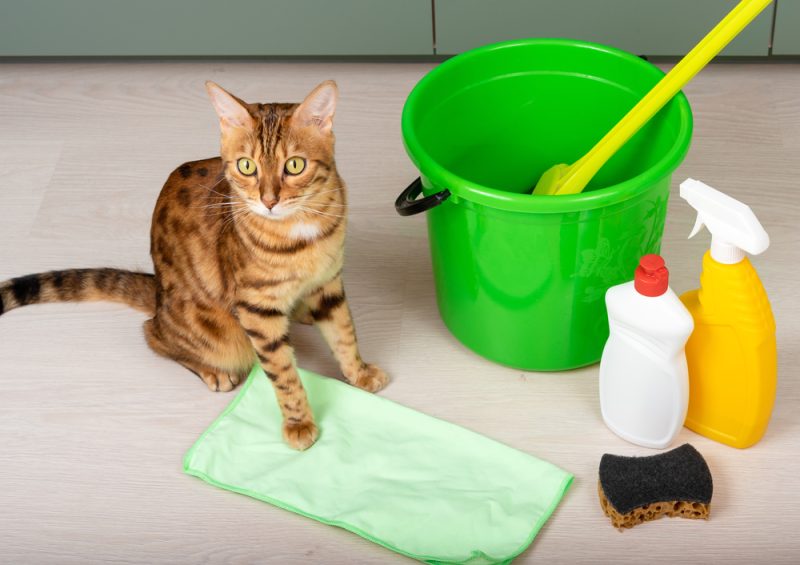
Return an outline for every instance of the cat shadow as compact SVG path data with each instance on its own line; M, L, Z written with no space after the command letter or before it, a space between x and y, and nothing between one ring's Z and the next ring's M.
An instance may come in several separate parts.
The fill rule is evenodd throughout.
M412 320L420 333L427 333L419 324L427 326L438 316L435 298L435 290L427 237L402 238L395 233L388 231L379 235L362 247L363 251L357 257L351 256L352 263L345 267L345 284L350 277L359 279L351 286L356 286L357 293L352 295L353 308L355 312L357 331L359 326L368 328L374 334L366 335L364 330L359 330L359 340L368 346L370 356L376 359L392 358L403 345L402 341L408 320ZM404 245L396 245L399 238Z
M347 297L353 315L360 348L366 360L382 365L396 353L406 312L412 309L416 312L414 318L436 316L434 283L426 230L423 222L399 217L385 220L387 229L381 230L357 220L349 227L343 276ZM313 372L341 379L339 366L316 327L293 323L291 329L292 342L297 354L298 365Z

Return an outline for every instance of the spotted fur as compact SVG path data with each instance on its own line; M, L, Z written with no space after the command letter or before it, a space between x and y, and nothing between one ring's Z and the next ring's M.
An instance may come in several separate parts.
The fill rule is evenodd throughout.
M112 269L75 269L24 276L0 283L0 314L21 306L46 302L108 300L124 302L150 315L144 326L146 341L155 352L178 362L199 376L213 390L230 391L246 376L255 361L260 363L273 385L284 420L284 438L293 448L306 449L316 440L318 432L297 370L289 332L290 318L316 323L339 363L347 382L373 392L387 384L385 372L361 359L342 281L343 247L346 225L346 188L335 167L332 125L337 93L335 84L329 81L318 86L301 104L247 104L211 82L206 85L221 124L221 156L183 164L168 177L154 209L151 231L151 251L155 275ZM283 164L292 156L305 158L306 169L296 176L287 173ZM257 173L249 177L239 172L236 162L244 156L257 163Z

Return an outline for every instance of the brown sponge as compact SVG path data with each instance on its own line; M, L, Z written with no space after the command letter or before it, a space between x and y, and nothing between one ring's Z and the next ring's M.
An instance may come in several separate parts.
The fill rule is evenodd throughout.
M696 519L707 519L709 515L713 484L710 472L704 459L691 445L687 444L663 454L646 457L627 457L605 454L600 463L598 488L601 506L616 528L629 528L665 515Z

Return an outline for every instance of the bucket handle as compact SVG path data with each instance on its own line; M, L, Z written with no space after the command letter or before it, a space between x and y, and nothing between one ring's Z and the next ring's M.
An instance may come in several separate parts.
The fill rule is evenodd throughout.
M408 216L417 214L428 210L444 202L451 194L447 189L420 199L416 200L417 196L422 192L422 182L419 176L397 197L395 204L395 208L398 214L402 216Z

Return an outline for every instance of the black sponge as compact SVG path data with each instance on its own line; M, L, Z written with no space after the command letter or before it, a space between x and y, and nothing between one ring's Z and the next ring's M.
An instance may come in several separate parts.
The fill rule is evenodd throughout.
M664 515L692 518L708 518L713 488L712 476L704 459L691 445L686 444L666 453L644 457L628 457L605 454L601 460L599 470L599 491L602 507L617 528L631 527L648 520L656 519Z

